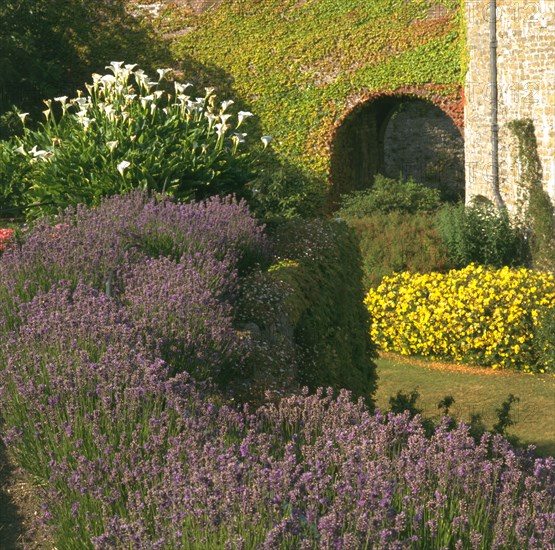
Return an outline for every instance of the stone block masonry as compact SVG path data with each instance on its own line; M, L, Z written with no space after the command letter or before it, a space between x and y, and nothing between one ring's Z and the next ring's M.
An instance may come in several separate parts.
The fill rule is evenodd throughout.
M502 198L509 210L515 212L521 192L518 185L520 168L516 152L516 140L508 128L508 123L516 119L530 118L534 124L539 156L542 166L544 188L555 203L555 0L497 0L496 20L497 24L497 64L499 147L499 185ZM465 87L465 172L467 201L478 194L493 200L492 171L490 72L490 0L466 0L465 7L469 63Z

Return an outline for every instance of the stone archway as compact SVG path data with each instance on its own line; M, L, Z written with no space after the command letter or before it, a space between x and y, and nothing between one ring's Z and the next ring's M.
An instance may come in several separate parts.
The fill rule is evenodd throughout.
M423 184L440 189L443 198L452 200L464 199L464 140L462 134L462 97L449 98L444 95L430 96L421 90L391 94L382 94L365 98L355 104L337 127L331 143L330 185L330 206L336 205L341 194L351 191L371 187L375 174L380 173L390 178L410 177Z

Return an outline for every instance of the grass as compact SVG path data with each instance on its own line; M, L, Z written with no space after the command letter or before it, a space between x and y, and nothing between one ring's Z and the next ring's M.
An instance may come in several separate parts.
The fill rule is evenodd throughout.
M423 416L439 418L441 414L437 407L438 402L448 395L452 395L456 401L449 411L456 418L467 421L473 413L480 413L487 428L491 429L497 419L496 410L511 392L521 400L514 404L511 412L516 424L508 429L508 434L518 437L522 444L535 444L540 456L555 456L555 377L551 375L531 375L508 371L500 371L440 363L413 358L407 358L390 354L382 354L378 360L378 389L376 393L376 405L383 410L390 409L389 398L396 395L399 390L407 394L416 389L420 395L416 404L423 412Z

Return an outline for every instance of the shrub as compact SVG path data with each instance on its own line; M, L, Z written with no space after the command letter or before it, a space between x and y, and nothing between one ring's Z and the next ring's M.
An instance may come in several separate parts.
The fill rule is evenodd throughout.
M533 341L536 354L538 358L538 363L544 365L547 372L555 372L555 306L543 311L536 326Z
M504 268L497 270L472 264L461 270L453 270L444 275L439 273L421 274L404 273L385 278L378 288L369 291L365 302L373 318L371 335L382 348L406 355L413 354L453 360L497 368L513 368L527 372L543 372L549 369L549 364L541 360L535 351L534 334L544 310L555 306L555 279L553 275L529 270Z
M58 208L80 203L98 204L102 197L126 192L136 187L167 193L181 200L202 199L211 195L237 192L254 176L256 156L244 146L247 137L240 124L252 114L242 110L236 115L227 112L232 101L217 102L213 89L207 88L204 97L193 98L186 93L190 85L175 83L173 91L164 89L163 77L168 70L158 69L160 79L156 82L134 65L112 62L110 68L114 75L93 75L93 83L86 85L89 94L68 100L65 96L46 101L45 120L37 130L25 129L24 135L0 144L2 154L14 167L4 174L7 186L21 186L13 192L20 193L27 202L36 206L29 215L56 213Z
M57 546L108 548L201 547L284 548L339 547L348 542L354 548L379 547L447 547L454 542L460 546L549 548L555 538L550 520L554 511L555 459L536 459L511 447L501 436L484 435L476 444L463 423L453 429L448 418L427 437L418 418L411 420L408 414L371 415L362 402L353 403L346 391L333 400L331 392L295 396L250 412L215 405L202 388L183 377L167 379L163 366L133 350L116 335L113 346L92 364L80 353L60 362L48 357L44 364L10 346L10 357L22 361L21 369L11 367L1 375L4 397L1 405L10 427L7 443L21 456L38 457L29 463L30 470L44 482L38 490L44 502L47 521L55 528Z
M379 212L386 213L397 211L411 213L422 211L435 211L441 204L439 191L425 186L416 182L410 177L407 181L390 179L378 174L375 178L372 188L360 191L356 191L342 196L341 205L337 213L340 217L351 218L361 218Z
M48 291L57 281L84 282L101 291L115 295L123 290L123 274L133 265L147 258L164 256L179 262L183 256L199 258L206 254L211 255L225 267L225 273L213 281L212 288L221 294L224 288L231 293L234 270L246 271L256 264L268 261L268 247L264 229L250 214L246 202L214 197L200 203L176 204L165 198L148 197L144 192L136 191L126 195L105 199L99 208L78 207L69 209L57 218L54 227L46 218L37 222L20 245L7 250L0 265L0 293L3 297L0 309L6 323L16 313L12 304L30 301L39 290Z
M364 396L370 405L375 387L375 348L368 336L369 318L362 304L363 294L361 285L360 254L353 234L346 224L334 221L294 219L277 226L271 235L275 260L263 277L257 276L243 287L241 302L243 306L242 318L245 322L252 321L269 333L270 339L275 342L277 332L287 334L296 359L297 381L313 389L323 385L347 388L357 396ZM281 372L283 376L290 370L290 354L283 354Z
M185 370L203 376L202 366L215 374L243 345L230 324L243 253L255 250L264 258L267 239L242 202L213 198L203 203L177 204L136 193L104 200L100 208L69 210L53 228L43 220L0 258L0 288L11 300L11 311L2 314L0 346L0 410L3 438L13 456L36 479L46 521L53 527L56 547L100 548L297 548L310 547L447 546L454 541L463 548L478 540L484 547L549 547L555 539L550 520L554 511L555 465L553 458L533 460L532 455L515 450L500 436L485 435L478 445L470 438L468 427L445 421L427 438L420 420L404 415L373 415L362 399L354 404L348 391L295 395L256 409L230 406L214 386L194 380ZM357 250L348 227L336 222L294 220L279 229L273 240L277 252L286 251L291 259L278 259L266 274L273 281L294 287L300 293L286 296L298 320L298 346L317 357L315 362L305 361L303 374L311 381L327 377L372 392L375 378L357 276ZM258 272L250 264L243 267L249 279Z
M432 213L422 212L411 214L404 212L391 212L387 214L377 212L362 218L354 218L346 219L347 224L354 230L359 239L362 259L363 277L363 286L366 288L378 286L384 276L389 276L395 272L408 271L413 272L446 271L453 266L448 257L446 248L440 238L435 225L435 220Z
M438 212L437 223L439 234L447 248L449 257L456 268L462 268L472 263L477 263L496 267L525 265L527 261L527 252L523 232L510 218L506 210L498 210L492 203L476 201L470 205L446 205Z
M280 167L273 168L268 166L251 182L246 186L249 198L249 204L258 217L267 221L275 221L298 217L313 217L324 213L325 192L316 179L292 168Z
M137 190L128 195L105 199L100 207L70 209L59 217L54 228L45 219L36 224L21 244L15 244L5 251L0 265L1 283L0 333L5 334L19 325L18 307L46 292L63 280L70 290L85 284L113 300L125 311L146 346L149 341L174 374L185 370L199 379L211 378L225 385L231 379L244 376L243 356L249 352L234 327L234 304L237 299L241 273L269 260L264 229L250 215L245 202L213 197L201 203L175 204L166 198L154 199Z

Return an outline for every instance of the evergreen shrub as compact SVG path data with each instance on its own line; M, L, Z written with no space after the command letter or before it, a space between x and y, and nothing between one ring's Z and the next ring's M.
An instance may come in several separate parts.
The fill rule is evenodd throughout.
M423 211L434 211L441 206L440 194L438 190L427 187L410 178L405 181L388 178L378 174L375 178L371 188L357 191L342 196L341 205L337 213L340 217L351 218L361 218L378 212L387 213L395 211L406 212L412 214Z
M293 327L292 340L299 382L313 389L320 386L345 387L358 396L364 396L370 404L375 387L375 347L368 336L369 326L368 313L362 304L363 294L361 283L360 253L354 233L345 223L333 221L292 219L277 225L272 232L271 238L275 260L262 281L258 277L253 285L245 288L244 304L248 304L248 318L264 326L272 316L274 325L282 318ZM282 296L281 306L277 297Z
M528 258L526 242L522 228L511 219L507 211L498 209L488 201L474 201L471 205L444 205L437 215L437 226L439 234L447 249L449 258L456 268L462 268L472 263L476 263L495 267L527 265Z
M359 238L362 260L364 288L377 287L384 276L403 271L418 272L438 271L443 273L453 266L447 254L447 250L438 234L433 213L423 212L412 214L404 212L392 212L388 214L378 212L359 219L355 218L346 220L348 224L355 232Z

